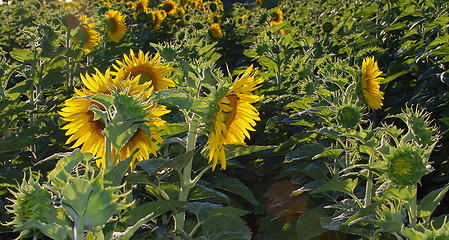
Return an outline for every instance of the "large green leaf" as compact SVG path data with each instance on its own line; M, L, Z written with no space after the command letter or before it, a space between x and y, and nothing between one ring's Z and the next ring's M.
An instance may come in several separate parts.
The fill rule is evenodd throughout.
M250 189L239 180L240 179L230 177L223 174L219 174L218 176L214 177L213 182L214 186L236 194L246 200L252 204L257 205L259 204L257 200L255 199L253 194Z
M418 217L423 218L428 222L432 214L443 198L449 189L449 183L443 187L435 190L426 195L420 202L418 206Z
M245 222L240 218L235 216L229 215L214 215L205 219L202 228L202 233L205 238L209 240L251 240L251 232Z
M153 216L149 220L176 208L181 207L186 205L186 202L179 201L173 200L161 200L155 201L145 203L128 210L125 214L120 220L122 222L127 225L133 225L137 223L141 219L151 214Z
M342 179L344 180L337 179L333 179L326 183L322 186L315 190L310 193L314 194L321 193L329 191L338 191L343 192L349 194L353 194L353 192L358 183L358 179L353 179L347 178L349 179Z

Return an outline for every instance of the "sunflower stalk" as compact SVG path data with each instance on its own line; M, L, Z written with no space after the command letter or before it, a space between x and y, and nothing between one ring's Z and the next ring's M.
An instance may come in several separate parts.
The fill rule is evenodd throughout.
M370 205L372 198L373 179L373 175L372 171L368 169L368 174L366 184L365 192L364 207L366 208ZM372 157L370 157L369 160L369 165L372 164Z
M187 201L189 193L191 189L194 185L194 181L191 180L191 176L193 161L193 155L189 160L185 167L183 168L180 180L180 191L178 201ZM194 150L197 137L198 121L193 118L189 123L189 130L187 139L186 152L189 152ZM180 232L184 230L185 216L185 209L181 209L180 211L175 214L175 231Z
M410 190L411 190L412 196L409 202L408 207L408 213L410 225L411 228L414 229L416 228L417 218L417 188L416 184L414 184L409 186Z

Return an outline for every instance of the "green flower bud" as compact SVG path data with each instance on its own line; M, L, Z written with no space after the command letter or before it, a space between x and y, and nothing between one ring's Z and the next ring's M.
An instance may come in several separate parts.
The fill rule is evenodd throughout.
M386 156L387 160L387 170L386 177L396 184L398 186L407 186L419 183L421 178L428 172L426 165L422 157L424 154L422 149L409 143L404 143L406 144L401 144L396 148L391 147L390 152L392 153Z
M348 129L353 128L358 124L362 116L361 112L360 111L357 107L349 105L341 107L337 111L337 115L336 119L339 125L343 127Z
M28 181L24 178L21 185L15 189L17 191L10 190L14 197L14 199L8 199L14 204L6 206L7 212L13 215L13 221L6 224L14 226L17 230L30 229L26 226L26 222L30 220L37 220L41 222L47 222L47 217L53 217L57 214L56 210L53 206L53 202L51 193L40 185L38 181L39 176L35 178L31 175ZM34 230L29 232L35 232Z

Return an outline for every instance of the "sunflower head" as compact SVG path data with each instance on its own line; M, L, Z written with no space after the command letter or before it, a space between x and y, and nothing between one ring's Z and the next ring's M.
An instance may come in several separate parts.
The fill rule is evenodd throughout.
M223 33L219 24L217 23L212 23L210 27L210 33L213 38L219 39L223 38Z
M166 65L161 64L161 56L157 53L151 60L149 56L149 52L145 53L140 50L136 55L133 50L130 50L130 54L128 55L125 54L123 61L116 60L118 65L112 65L117 71L115 74L117 79L124 80L128 78L132 78L140 75L140 85L149 81L154 91L158 91L166 89L169 87L173 87L175 86L174 82L166 77L172 70L172 68Z
M165 0L159 5L167 14L172 16L176 14L178 10L178 5L175 1L171 0Z
M369 107L376 110L382 108L383 104L382 100L384 99L383 94L384 94L380 89L380 83L385 79L379 76L383 73L379 69L377 62L374 59L374 57L368 57L363 60L362 67L362 77L360 83L361 92L363 95Z
M78 96L65 101L64 106L59 113L67 123L63 128L69 136L67 143L73 143L72 148L81 147L81 151L93 153L97 158L97 165L105 168L105 138L113 145L112 151L117 160L123 160L131 156L135 150L139 149L135 154L131 163L131 168L135 167L135 162L149 158L150 154L156 155L156 149L153 141L162 142L161 138L158 134L158 130L164 127L165 121L159 118L169 112L166 107L149 100L152 90L151 82L139 83L141 74L132 77L122 78L116 73L112 74L108 68L104 74L96 69L97 73L93 75L80 76L85 87L80 90L75 90Z
M88 53L94 50L97 45L98 47L100 40L100 33L95 30L94 31L95 25L95 24L89 22L89 18L87 16L83 15L81 18L80 25L78 26L78 30L76 33L74 40L75 44L80 43L83 50Z
M111 9L110 9L106 12L105 16L106 26L105 25L106 32L110 40L111 41L116 42L118 43L124 35L126 31L125 15L124 15L118 11Z
M395 148L390 146L390 154L386 156L387 162L387 170L385 175L388 179L392 181L398 186L407 186L419 183L421 178L426 174L428 170L423 157L424 153L422 149L417 146L413 145L409 143L404 143Z
M283 23L283 21L284 19L282 10L279 8L277 8L275 12L271 15L270 27L273 27Z
M211 162L214 170L219 161L222 169L226 169L226 158L224 146L228 144L241 145L245 145L244 138L250 138L249 131L254 131L255 122L260 120L258 111L252 104L262 99L264 96L259 96L252 93L254 90L258 89L263 81L262 78L255 79L256 72L251 65L228 89L223 96L218 98L217 105L217 110L212 121L212 130L208 141L209 155L209 162Z

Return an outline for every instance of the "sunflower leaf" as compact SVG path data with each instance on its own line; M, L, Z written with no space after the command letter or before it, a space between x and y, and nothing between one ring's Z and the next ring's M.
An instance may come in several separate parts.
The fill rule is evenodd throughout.
M214 215L209 217L204 220L204 224L202 226L202 233L205 238L209 240L219 240L223 239L232 240L240 240L251 239L251 232L245 222L240 218L235 216L229 215Z
M107 137L107 138L113 145L117 150L118 151L129 141L141 126L141 124L136 124L135 122L131 121L127 121L123 122L115 123L110 123L102 132L103 135Z

